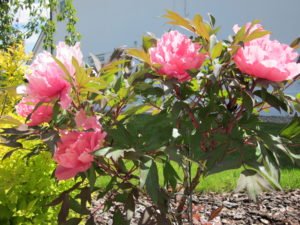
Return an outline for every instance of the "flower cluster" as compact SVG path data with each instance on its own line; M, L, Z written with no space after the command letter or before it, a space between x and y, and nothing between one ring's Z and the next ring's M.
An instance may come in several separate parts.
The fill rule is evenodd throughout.
M25 92L26 95L16 107L17 113L24 117L29 117L28 126L36 126L46 122L50 122L53 115L53 102L59 101L62 109L68 109L72 103L71 94L71 82L75 81L75 69L72 60L76 60L79 65L83 64L82 58L83 58L79 42L74 46L68 46L62 42L57 45L56 59L53 58L51 54L47 52L43 52L37 55L30 67L31 72L26 75L28 82ZM85 171L90 167L93 160L92 152L102 146L106 133L102 131L102 127L95 116L87 117L85 111L81 110L75 115L76 130L60 130L61 139L57 146L56 150L54 154L54 159L58 164L55 175L59 180L68 179L75 176L79 172Z
M277 40L271 40L269 35L266 36L259 38L253 40L244 44L244 47L240 48L234 57L234 60L238 68L243 72L252 76L276 82L280 82L282 81L291 79L300 74L300 64L295 63L295 60L299 55L290 47L288 45L279 43ZM251 33L256 29L263 29L261 25L256 25L251 28L249 32ZM234 28L235 33L240 29L236 24ZM249 28L249 23L245 26Z

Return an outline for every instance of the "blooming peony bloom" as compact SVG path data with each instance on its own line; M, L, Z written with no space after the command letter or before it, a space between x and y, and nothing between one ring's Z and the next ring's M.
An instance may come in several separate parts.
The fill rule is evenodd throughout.
M79 65L82 65L83 63L83 57L82 53L80 49L80 43L77 43L73 46L69 46L63 42L59 42L56 49L57 49L57 51L56 58L61 61L72 76L75 74L75 69L72 63L72 58L74 57L77 61Z
M96 117L87 117L84 112L85 111L81 111L76 115L75 120L77 126L85 131L61 131L61 140L58 144L54 155L54 159L58 164L55 174L58 180L63 180L68 179L74 177L77 173L85 171L89 169L93 161L93 156L90 154L94 151L100 148L103 144L106 133L102 131L102 128L98 121ZM94 131L87 131L91 129Z
M48 102L54 99L60 98L60 103L63 108L68 108L71 102L71 99L69 95L71 89L70 85L64 77L64 73L57 63L55 62L50 53L46 52L38 54L36 58L30 67L31 73L26 76L28 82L27 93L31 96L40 100L41 101Z
M149 49L150 57L152 63L162 65L158 71L159 74L164 75L178 79L181 82L189 80L191 78L187 71L191 69L196 69L200 67L205 59L206 55L199 52L201 47L199 44L192 42L189 38L182 34L177 31L170 31L172 32L165 33L159 41L158 39L157 46Z
M300 73L300 64L295 63L295 60L299 55L290 47L288 45L282 44L275 40L270 40L269 35L264 36L264 37L256 39L244 44L244 47L240 48L236 54L233 58L238 68L243 72L255 77L266 79L271 81L280 82L286 80L292 79ZM238 30L235 27L234 30ZM257 27L260 28L261 26Z
M47 104L40 105L34 112L35 105L40 102L36 99L25 97L24 97L16 107L16 111L20 116L27 117L31 114L30 120L28 124L30 126L36 126L44 122L48 122L51 121L53 113L53 107Z
M51 101L54 99L59 99L61 105L64 109L68 108L71 102L70 93L71 89L71 85L66 79L66 75L60 67L55 61L49 52L44 52L37 55L34 61L30 66L31 72L25 76L27 77L29 83L28 84L27 91L29 95L40 100L40 101L47 102ZM72 64L72 57L75 57L80 64L82 63L82 54L79 48L79 44L77 44L73 47L67 47L64 43L60 43L57 47L57 57L65 66L72 76L76 72Z

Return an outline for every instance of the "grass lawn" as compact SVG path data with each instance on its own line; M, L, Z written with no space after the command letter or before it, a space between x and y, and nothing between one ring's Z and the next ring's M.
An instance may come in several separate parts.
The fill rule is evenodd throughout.
M209 176L202 180L201 180L199 185L197 186L196 191L205 192L229 192L234 190L236 186L236 183L242 170L243 169L235 169L233 170L229 170L222 172ZM300 168L293 164L288 158L283 156L282 159L281 178L280 182L284 190L287 190L300 188ZM264 123L264 128L265 132L270 133L277 133L284 125L280 124ZM106 177L101 177L97 179L97 186L105 187L109 183L110 178ZM162 174L162 168L158 163L158 169L160 174ZM196 174L195 173L196 168L192 168L192 173ZM178 175L182 176L182 171L178 171ZM159 180L162 182L162 179ZM296 152L300 152L299 150Z

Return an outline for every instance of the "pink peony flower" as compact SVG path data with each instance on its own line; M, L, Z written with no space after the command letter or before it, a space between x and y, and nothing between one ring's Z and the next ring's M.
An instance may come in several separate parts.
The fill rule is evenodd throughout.
M16 111L20 116L27 117L31 114L30 120L28 124L28 126L36 126L42 123L51 121L53 113L53 109L52 106L46 104L40 105L34 112L34 109L37 103L39 103L39 100L31 98L25 97L20 102L16 107Z
M44 102L49 102L55 99L59 99L61 105L64 109L68 108L71 103L70 93L71 89L71 85L66 79L66 75L60 67L48 52L44 52L39 54L38 54L34 61L30 67L31 73L27 74L26 77L29 83L27 89L28 94L33 97L38 99ZM67 47L64 43L60 43L57 47L57 57L65 66L72 76L73 74L74 76L75 70L72 64L72 57L75 57L80 64L82 64L82 54L79 48L79 44L77 44L73 47Z
M69 46L63 42L59 42L56 49L57 49L57 51L56 58L60 60L61 61L72 76L75 74L75 69L72 63L72 58L75 58L80 66L81 65L83 64L83 57L82 53L80 49L80 43L77 43L73 46Z
M93 156L90 154L94 151L100 148L103 144L106 133L102 131L102 127L101 126L95 117L87 117L84 111L80 111L76 116L75 119L77 126L85 131L61 131L61 140L58 144L54 155L54 159L58 164L55 174L58 180L65 180L74 177L77 173L85 171L89 169L93 161ZM94 131L86 131L92 129Z
M81 109L76 115L75 118L76 126L81 129L87 130L92 129L101 129L101 126L98 121L96 117L92 116L91 117L87 117L85 111Z
M149 49L150 57L152 63L162 65L158 71L159 74L164 75L178 79L181 82L189 80L191 78L187 71L191 69L198 69L202 64L205 59L205 54L200 53L201 46L197 43L193 43L189 38L182 34L177 31L170 31L172 32L165 33L159 41L158 39L157 46Z
M295 63L295 60L299 55L290 47L288 45L282 44L275 40L270 40L269 34L263 37L256 39L244 44L244 47L240 48L236 54L233 58L238 68L243 72L255 77L266 79L271 81L280 82L286 80L292 79L300 73L300 64Z
M28 81L27 93L31 96L45 102L49 102L56 98L60 99L60 103L62 107L66 109L70 105L71 101L69 94L71 89L70 85L64 77L64 73L54 60L51 55L51 54L47 52L39 53L36 58L30 67L32 71L29 75L28 73L26 77Z

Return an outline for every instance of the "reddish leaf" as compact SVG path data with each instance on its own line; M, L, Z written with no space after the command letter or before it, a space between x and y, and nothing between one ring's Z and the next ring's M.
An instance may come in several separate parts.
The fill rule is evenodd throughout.
M217 217L220 213L223 208L223 206L219 207L213 211L211 213L208 220L210 221Z

